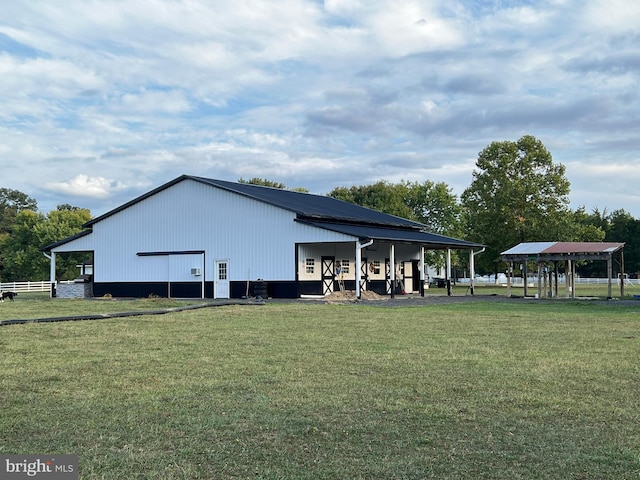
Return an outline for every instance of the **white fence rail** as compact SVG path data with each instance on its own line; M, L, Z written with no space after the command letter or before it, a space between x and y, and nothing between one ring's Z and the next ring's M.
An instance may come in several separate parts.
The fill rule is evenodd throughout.
M18 293L33 292L49 292L51 288L51 283L48 281L39 281L35 282L27 281L25 282L8 282L0 283L0 291L9 291Z
M506 285L507 281L506 275L499 274L497 279L493 276L475 277L475 285ZM575 284L608 284L608 278L589 278L577 277L573 280ZM522 277L511 277L511 284L514 286L523 286L524 282ZM631 286L640 285L640 280L625 278L624 281L625 285ZM537 285L538 277L534 275L527 278L528 285ZM470 283L470 278L458 278L457 283L466 284ZM558 284L565 284L565 275L558 275ZM613 278L611 283L619 285L620 283L620 278Z

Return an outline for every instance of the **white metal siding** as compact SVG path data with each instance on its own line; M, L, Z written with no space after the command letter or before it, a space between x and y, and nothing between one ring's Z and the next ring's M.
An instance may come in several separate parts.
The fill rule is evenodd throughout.
M203 272L207 281L213 280L213 259L228 258L230 263L230 280L264 279L273 280L295 280L295 244L302 242L336 242L353 241L352 237L294 222L294 213L195 181L186 179L93 225L93 239L95 271L94 276L96 282L129 281L164 281L167 277L167 263L152 261L150 256L137 256L137 252L160 252L206 250L206 264Z
M200 281L204 272L204 267L202 264L202 254L181 254L179 255L171 255L168 257L169 261L169 280L173 282L187 282ZM192 269L200 270L200 276L191 273Z
M52 250L56 253L70 252L89 251L93 250L93 234L88 234L88 235L81 237L57 247Z

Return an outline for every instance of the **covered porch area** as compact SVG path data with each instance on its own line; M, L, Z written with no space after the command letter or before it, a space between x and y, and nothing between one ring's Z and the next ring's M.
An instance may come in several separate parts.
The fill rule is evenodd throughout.
M448 295L452 294L451 288L452 268L451 253L455 250L469 251L469 262L472 280L475 276L474 258L485 249L479 244L413 229L386 228L361 225L312 222L314 226L353 236L356 240L352 242L313 244L300 244L296 246L296 251L298 270L296 274L300 295L320 295L325 296L337 291L344 290L355 291L356 298L361 299L363 291L372 291L379 294L394 296L405 293L424 295L426 278L425 251L443 251L445 259L445 279ZM470 291L473 295L473 279Z

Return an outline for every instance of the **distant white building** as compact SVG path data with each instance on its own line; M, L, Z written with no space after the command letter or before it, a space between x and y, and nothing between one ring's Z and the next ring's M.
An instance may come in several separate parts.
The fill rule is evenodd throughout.
M339 288L356 291L371 290L381 294L394 294L400 281L405 292L422 292L425 273L423 262L425 249L443 250L450 249L477 250L483 246L475 243L426 232L422 224L328 197L253 185L183 175L85 224L83 232L41 248L52 257L51 282L55 281L55 255L73 252L91 252L93 256L93 296L135 297L236 298L254 294L254 288L271 297L296 298L306 294L325 295Z

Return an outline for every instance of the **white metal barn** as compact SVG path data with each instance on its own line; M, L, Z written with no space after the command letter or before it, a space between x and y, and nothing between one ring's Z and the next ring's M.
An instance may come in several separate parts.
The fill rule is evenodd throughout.
M359 298L363 289L393 295L399 284L405 293L424 292L424 249L468 249L473 260L473 249L480 249L482 245L426 232L422 224L355 205L328 197L266 187L183 175L85 224L83 232L42 248L51 258L51 283L55 282L55 255L71 252L91 252L93 256L93 296L135 297L236 298L255 294L286 298L327 294L338 289L354 290Z

